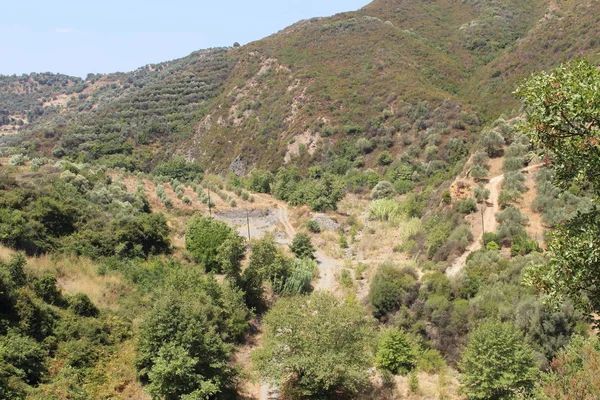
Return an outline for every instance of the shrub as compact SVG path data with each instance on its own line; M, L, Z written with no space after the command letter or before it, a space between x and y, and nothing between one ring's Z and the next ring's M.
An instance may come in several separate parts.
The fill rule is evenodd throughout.
M480 184L475 188L474 192L477 203L481 203L488 200L490 196L490 190L484 187L484 186Z
M287 296L291 296L309 293L312 289L311 282L317 269L317 265L314 260L306 259L295 259L292 263L291 270L288 277L282 281L284 285L276 290L280 295Z
M353 280L351 274L349 270L345 268L344 267L341 271L338 279L342 287L347 288L352 288L354 285Z
M12 166L20 166L24 165L27 160L27 157L21 154L16 154L12 156L11 156L8 163Z
M417 277L415 271L409 268L401 269L390 262L386 262L379 266L371 282L369 293L369 298L373 311L373 315L377 318L382 318L387 314L396 311L402 305L409 306L416 297L417 293Z
M382 151L378 157L378 164L382 166L385 166L389 165L393 162L393 158L390 152L386 150L387 151Z
M402 330L398 329L393 329L383 333L380 339L375 359L375 365L382 370L386 370L394 374L401 375L405 375L416 367L417 363L417 359L413 345Z
M184 157L175 157L170 160L159 164L153 169L153 174L159 176L163 176L175 179L184 180L188 180L201 179L204 173L202 166L196 163L186 161Z
M472 164L475 166L486 167L489 161L489 157L487 153L485 151L479 150L475 152L471 160L472 160Z
M369 218L378 220L383 221L389 221L394 223L398 223L402 221L405 217L403 212L402 205L398 202L394 200L390 199L380 199L372 202L369 207Z
M386 198L392 196L394 192L394 190L391 183L387 181L379 181L372 190L371 193L371 198L375 200Z
M290 246L290 250L294 253L296 257L301 258L315 259L315 249L311 241L310 237L306 234L301 232L301 233L296 234Z
M356 142L356 147L357 151L363 154L367 154L373 151L374 147L373 143L368 139L364 138L359 138Z
M45 359L48 354L41 344L37 343L34 339L18 334L16 330L11 330L4 336L0 336L0 371L2 371L3 362L10 364L17 370L14 375L23 377L26 382L32 385L39 383L46 369ZM2 394L2 384L0 383L0 394ZM4 377L0 376L0 382Z
M419 370L431 374L439 373L446 367L446 363L443 357L437 350L433 349L428 349L419 354L417 362Z
M469 214L475 212L477 209L476 203L474 199L470 198L462 200L458 200L456 203L456 209L461 213L465 214Z
M42 299L47 303L55 305L59 305L63 303L63 298L61 293L57 286L57 281L55 276L48 274L46 274L34 282L33 288L36 295Z
M488 172L486 168L479 166L475 166L471 168L470 174L474 179L478 181L486 179L488 175Z
M250 172L248 179L248 188L254 192L263 193L271 193L271 188L275 181L274 175L270 172L255 169Z
M185 248L192 256L196 262L202 262L207 271L221 271L221 266L217 260L217 255L219 247L228 239L237 235L226 223L204 216L200 214L196 214L189 223L185 238Z
M94 305L87 295L82 293L79 293L69 298L68 302L69 304L69 308L77 315L85 317L94 317L98 316L99 312L98 308Z
M341 389L351 397L369 384L367 371L370 365L371 355L368 349L372 336L372 327L360 306L355 301L341 302L328 292L317 292L307 296L296 296L279 300L264 318L264 345L253 354L253 361L262 375L278 383L286 398L335 398Z
M315 233L319 233L321 232L321 228L317 221L313 220L308 220L310 221L306 221L304 225L310 232Z
M480 145L486 152L489 157L498 157L502 155L503 151L503 147L505 143L504 138L496 131L492 130L485 133L481 135L479 143Z
M513 398L517 393L531 389L537 372L537 368L534 362L532 350L528 346L518 329L512 323L503 323L490 321L482 324L470 334L468 345L463 353L460 367L463 373L460 379L462 385L460 391L470 399Z

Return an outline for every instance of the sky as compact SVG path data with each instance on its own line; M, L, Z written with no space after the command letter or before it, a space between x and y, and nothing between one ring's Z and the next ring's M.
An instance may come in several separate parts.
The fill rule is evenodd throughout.
M57 0L36 0L25 2L9 0L3 4L0 16L0 31L2 55L0 59L0 74L9 75L36 72L52 72L84 77L89 73L127 72L147 64L161 62L183 57L196 50L213 47L230 46L236 41L242 45L270 35L302 19L332 15L340 12L357 10L370 2L369 0L262 0L244 1L224 0L214 1L172 0L161 1L149 0L105 0L89 1Z

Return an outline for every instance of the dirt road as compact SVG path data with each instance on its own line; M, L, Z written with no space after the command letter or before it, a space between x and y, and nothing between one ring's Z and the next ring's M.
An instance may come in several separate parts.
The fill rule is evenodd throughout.
M495 232L497 228L497 222L495 216L500 210L500 206L498 200L499 194L501 190L501 185L504 180L504 173L490 179L485 186L490 192L490 197L483 213L483 226L486 232ZM446 269L446 274L450 277L456 276L463 268L466 264L467 257L473 252L482 248L484 230L473 227L472 231L477 231L479 233L461 256L456 259L450 267ZM530 172L543 166L543 162L520 169L521 172ZM472 224L481 224L481 218L476 218Z

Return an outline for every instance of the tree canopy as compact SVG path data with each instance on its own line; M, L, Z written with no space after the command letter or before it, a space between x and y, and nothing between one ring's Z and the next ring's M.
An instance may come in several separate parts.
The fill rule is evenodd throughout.
M338 301L332 293L318 292L308 296L299 296L281 299L265 317L264 327L265 337L264 347L256 351L253 357L262 376L278 383L289 398L321 398L338 391L349 393L357 393L367 382L368 375L367 371L370 365L370 339L372 335L372 328L362 308L355 303Z
M519 87L516 94L524 103L528 119L522 128L532 141L543 149L556 172L554 184L566 191L574 185L593 192L595 203L600 199L600 70L586 59L577 59L550 72L544 72L530 78ZM582 303L587 303L596 311L600 310L600 217L597 206L593 206L587 213L580 213L552 232L548 247L551 257L550 262L531 270L530 277L535 285L556 298L566 295Z

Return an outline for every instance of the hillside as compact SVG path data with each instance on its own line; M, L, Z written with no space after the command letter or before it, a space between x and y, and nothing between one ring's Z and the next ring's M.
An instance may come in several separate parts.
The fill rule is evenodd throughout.
M534 71L554 66L575 56L596 54L595 23L597 3L532 1L528 2L466 1L458 2L439 0L429 2L378 0L355 12L302 21L267 38L239 48L201 51L175 61L143 67L133 72L89 77L83 81L65 79L65 88L47 85L30 93L13 83L0 88L7 103L5 119L12 131L22 123L21 131L36 141L30 150L55 151L55 156L77 156L79 160L103 159L108 165L147 170L153 166L148 159L180 154L200 162L212 171L246 173L254 166L275 169L285 163L304 165L316 162L326 167L331 157L342 158L351 166L360 155L347 149L359 136L372 140L373 151L358 163L370 167L377 166L377 156L388 149L394 156L406 152L413 137L420 140L434 129L443 136L439 144L437 158L445 161L444 146L451 138L463 138L471 144L481 122L511 111L518 105L511 94L518 81ZM421 160L423 149L414 151ZM27 114L39 117L29 122ZM3 78L9 82L25 78Z
M47 73L0 77L0 399L295 399L450 399L529 398L559 400L574 392L582 398L600 398L600 352L594 318L600 311L600 234L598 165L600 133L599 2L567 0L376 0L358 11L304 20L248 45L200 50L185 57L125 72L79 78ZM538 73L578 57L587 56L549 74ZM514 96L515 87L530 78Z

